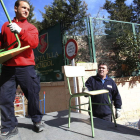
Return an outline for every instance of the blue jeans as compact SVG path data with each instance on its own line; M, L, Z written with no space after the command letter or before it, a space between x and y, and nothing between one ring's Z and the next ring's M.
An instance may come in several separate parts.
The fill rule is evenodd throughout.
M14 105L15 95L17 86L20 85L21 88L24 94L28 101L28 113L32 120L32 122L40 122L42 119L42 115L39 109L39 99L40 83L39 78L36 74L35 71L34 66L23 66L17 67L7 66L3 66L2 69L2 71L0 79L0 100L1 118L2 132L10 131L17 126L18 123L16 117L15 118Z

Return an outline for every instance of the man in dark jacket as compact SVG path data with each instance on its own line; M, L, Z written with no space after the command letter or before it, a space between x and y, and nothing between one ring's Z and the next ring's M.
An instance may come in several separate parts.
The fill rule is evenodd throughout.
M116 110L115 114L116 118L120 117L121 111L121 107L122 103L120 95L117 87L115 83L112 79L107 76L108 70L107 64L102 62L98 65L98 72L96 76L93 76L89 77L85 84L89 91L104 89L105 89L109 90L109 94L110 98L114 105ZM106 120L111 122L112 120L112 115L111 111L110 106L106 105L97 105L93 104L92 106L93 112L93 116ZM99 95L91 96L92 102L95 103L103 103L107 104L108 102L107 94L101 94Z

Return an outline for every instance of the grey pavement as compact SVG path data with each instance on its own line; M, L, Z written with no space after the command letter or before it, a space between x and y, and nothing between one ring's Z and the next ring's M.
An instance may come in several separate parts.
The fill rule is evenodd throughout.
M19 133L18 135L11 138L10 140L140 140L140 131L132 128L127 127L122 125L118 125L118 127L115 127L113 123L108 122L97 118L94 118L95 133L95 137L93 138L92 138L90 121L89 116L82 114L74 112L71 113L71 126L72 127L68 128L68 109L64 111L54 112L45 114L42 121L44 122L45 126L45 131L38 133L35 132L30 118L22 118L18 117L18 123L19 121L18 127Z

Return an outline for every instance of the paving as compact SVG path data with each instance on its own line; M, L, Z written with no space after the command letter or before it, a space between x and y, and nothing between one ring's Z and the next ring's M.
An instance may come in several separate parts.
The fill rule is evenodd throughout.
M9 139L12 140L140 140L140 130L138 130L121 125L117 124L119 125L115 128L114 124L97 118L94 118L95 133L95 137L93 138L92 138L90 121L89 116L82 114L74 112L71 113L71 126L72 127L68 128L68 109L64 111L46 113L43 118L43 121L45 125L45 131L38 133L35 132L30 118L24 118L18 117L18 122L19 122L18 126L19 134Z

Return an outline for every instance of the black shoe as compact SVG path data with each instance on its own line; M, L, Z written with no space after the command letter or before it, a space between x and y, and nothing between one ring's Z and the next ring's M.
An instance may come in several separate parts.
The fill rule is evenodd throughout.
M18 133L18 130L16 126L12 131L5 132L1 133L0 138L0 140L7 140L15 135L19 134Z
M40 132L44 130L45 129L45 125L41 122L37 122L39 123L34 123L34 125L36 132Z

